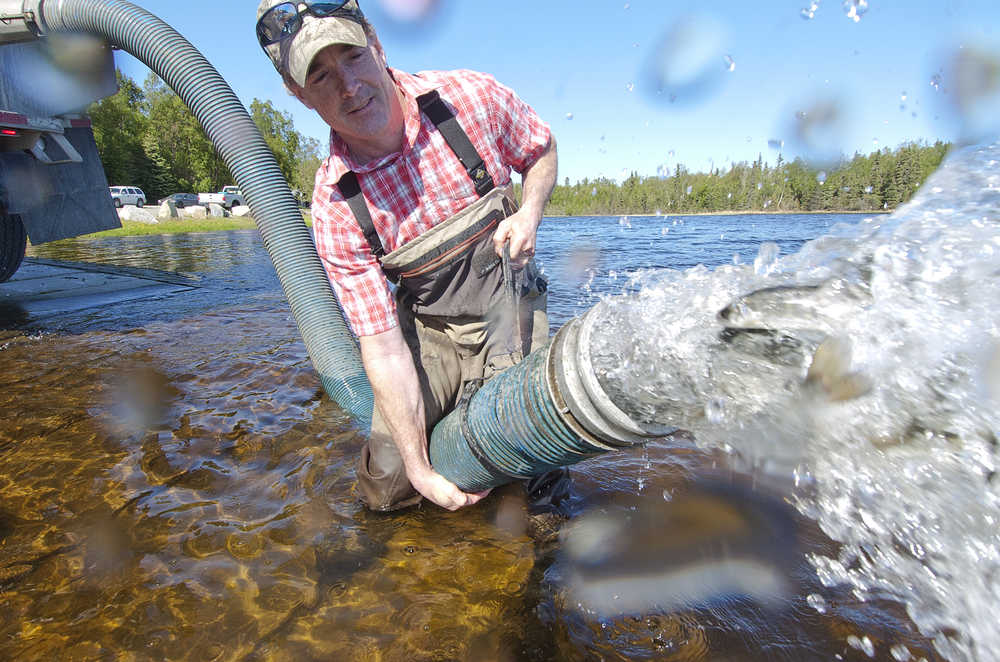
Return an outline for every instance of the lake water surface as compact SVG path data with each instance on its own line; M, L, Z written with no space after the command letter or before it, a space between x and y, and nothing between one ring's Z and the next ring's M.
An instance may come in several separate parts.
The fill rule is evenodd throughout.
M782 542L790 587L778 603L763 604L738 596L667 610L602 617L578 607L566 593L563 551L552 523L525 518L521 487L500 488L479 506L451 514L428 506L392 515L369 514L357 502L353 463L363 441L347 416L322 392L257 232L239 232L70 240L31 248L29 256L173 270L198 278L199 288L184 294L0 326L0 658L24 660L690 660L941 660L898 603L823 584L808 556L836 554L837 545L808 518L796 516L796 539ZM550 281L549 308L553 331L606 296L637 289L637 273L754 263L764 242L775 242L786 256L809 240L865 218L857 215L720 215L551 218L539 230L538 257ZM623 494L650 503L712 495L719 480L752 487L752 480L727 467L725 453L679 437L592 459L574 467L574 513L583 513ZM698 537L698 521L685 529L660 531L665 548L684 536Z

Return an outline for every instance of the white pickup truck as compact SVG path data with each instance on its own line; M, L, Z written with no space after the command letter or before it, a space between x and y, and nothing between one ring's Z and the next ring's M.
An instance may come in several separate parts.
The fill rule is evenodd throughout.
M237 186L225 186L221 192L215 193L198 193L199 204L206 206L213 203L218 204L228 210L235 206L245 205L245 197Z

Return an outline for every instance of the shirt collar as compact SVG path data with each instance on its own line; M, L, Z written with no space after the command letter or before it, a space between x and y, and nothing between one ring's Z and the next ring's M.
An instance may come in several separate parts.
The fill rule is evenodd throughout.
M330 135L330 153L332 165L338 179L345 172L349 170L359 173L370 172L389 164L410 151L415 143L421 124L421 117L416 98L421 95L436 88L436 86L416 75L389 68L387 68L397 87L402 93L404 124L404 142L401 150L367 162L359 162L352 157L348 145L332 129Z

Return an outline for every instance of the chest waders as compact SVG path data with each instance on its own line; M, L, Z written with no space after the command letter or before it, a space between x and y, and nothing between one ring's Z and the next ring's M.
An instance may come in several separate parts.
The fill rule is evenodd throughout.
M467 383L481 381L516 363L548 339L545 285L532 259L522 271L511 270L508 260L497 257L492 239L499 222L518 209L510 186L497 188L477 151L451 112L435 91L417 97L421 111L432 121L466 169L481 198L458 213L386 255L354 172L347 172L337 184L388 278L397 285L395 293L400 327L415 362L424 402L428 439L430 429L457 405ZM382 416L376 406L369 439L362 450L357 469L360 496L370 509L385 511L413 505L422 498L408 483L403 463Z

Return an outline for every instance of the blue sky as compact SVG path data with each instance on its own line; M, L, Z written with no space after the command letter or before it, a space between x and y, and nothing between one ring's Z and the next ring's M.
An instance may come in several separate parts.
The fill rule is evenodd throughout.
M692 3L661 0L540 0L508 4L450 0L360 0L378 30L391 66L406 70L469 68L488 72L512 87L550 123L560 147L560 181L602 177L620 179L632 171L648 176L670 172L679 163L696 172L762 157L772 165L780 152L787 161L797 156L823 160L835 151L866 153L912 140L955 140L963 130L959 118L980 133L996 131L999 113L996 66L1000 60L1000 4L993 0L869 0L858 21L851 18L843 0L701 0ZM139 0L139 4L172 25L207 56L247 106L253 98L268 99L292 117L297 130L326 144L328 134L321 120L288 95L254 37L256 0ZM971 54L993 75L964 86L992 90L957 114L954 99L968 65L953 66L955 54ZM148 71L130 55L118 53L118 66L141 83ZM414 7L427 10L415 20L402 17L416 14ZM802 17L815 4L810 20Z

